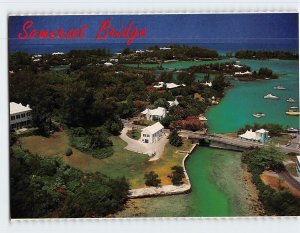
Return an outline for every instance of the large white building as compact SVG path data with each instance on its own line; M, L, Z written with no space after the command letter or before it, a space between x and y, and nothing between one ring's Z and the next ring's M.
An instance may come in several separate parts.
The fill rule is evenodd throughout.
M160 120L166 116L166 109L162 107L159 107L155 109L150 109L148 108L146 109L140 114L145 115L146 119L149 120L153 120L155 121Z
M29 126L31 123L32 115L31 117L31 112L32 110L29 105L24 106L20 103L18 104L14 102L10 102L10 128L13 129L18 129Z
M269 137L268 135L269 131L262 129L256 130L255 132L250 129L251 130L247 130L244 134L239 135L239 139L240 138L244 140L246 140L253 141L263 143L267 142Z
M143 129L142 130L141 134L142 142L145 143L153 143L158 142L163 135L163 131L164 127L161 125L162 124L158 122L154 124Z

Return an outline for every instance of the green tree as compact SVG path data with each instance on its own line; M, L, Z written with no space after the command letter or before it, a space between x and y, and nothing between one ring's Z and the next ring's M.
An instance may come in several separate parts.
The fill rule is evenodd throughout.
M171 180L174 185L178 185L182 184L182 180L184 177L184 172L183 167L178 166L174 166L170 169L172 170Z
M161 184L161 180L159 179L157 174L153 171L149 171L151 172L147 173L144 175L145 183L148 186L154 186L156 187L160 185Z
M183 143L183 141L181 137L179 136L178 132L179 131L175 129L173 130L172 130L168 138L169 138L169 143L174 146L177 147L181 146Z
M180 72L177 77L178 82L181 82L182 83L190 86L195 80L195 76L194 73L182 72Z

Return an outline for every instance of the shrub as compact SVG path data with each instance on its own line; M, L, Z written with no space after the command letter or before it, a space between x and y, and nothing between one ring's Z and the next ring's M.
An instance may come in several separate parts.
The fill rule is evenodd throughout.
M170 169L172 169L172 173L171 180L174 186L175 185L180 185L182 182L183 177L184 179L184 171L182 167L178 166L174 166Z
M67 148L65 152L65 155L68 156L72 155L73 152L71 148Z
M144 175L145 183L147 186L154 186L156 187L160 185L161 184L161 180L159 179L157 174L153 171L152 171L148 173L147 173Z

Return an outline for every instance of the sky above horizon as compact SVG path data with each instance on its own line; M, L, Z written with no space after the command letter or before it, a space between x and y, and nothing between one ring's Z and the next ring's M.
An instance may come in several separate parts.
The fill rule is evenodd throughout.
M278 41L289 39L292 40L298 40L298 13L268 13L266 14L202 14L162 15L108 15L104 16L93 15L47 16L9 16L8 32L10 43L37 44L45 44L78 43L105 43L110 42L125 43L126 39L108 39L104 41L97 41L95 37L102 21L108 19L112 21L112 27L119 29L120 25L127 26L130 21L134 21L133 27L141 28L146 27L147 31L146 37L142 39L135 39L134 43L160 43L209 42L247 42L263 40ZM44 29L52 30L62 28L66 30L70 28L79 28L85 24L89 27L85 30L85 38L82 40L44 39L40 40L36 39L31 40L27 39L23 40L18 39L18 33L22 32L22 25L28 20L33 20L34 24L31 28L39 30Z

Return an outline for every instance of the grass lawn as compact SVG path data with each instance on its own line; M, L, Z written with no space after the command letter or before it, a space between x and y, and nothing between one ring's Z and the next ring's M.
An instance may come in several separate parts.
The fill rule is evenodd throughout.
M271 138L271 142L269 143L276 145L278 144L285 145L287 144L290 138L290 136L286 134L280 136L274 137Z
M133 139L138 140L140 139L141 135L141 130L139 129L131 129L133 130L128 130L127 132L127 136Z
M162 184L171 184L171 180L167 177L171 172L171 167L175 165L181 166L183 157L185 156L185 153L179 153L183 150L186 151L191 148L191 144L188 140L184 140L184 145L178 148L174 147L169 144L167 144L163 155L160 160L151 162L148 161L149 157L146 155L136 153L124 149L126 143L117 136L110 137L114 145L113 148L114 152L112 156L102 159L95 158L89 154L80 151L72 146L73 154L68 157L63 155L65 151L69 147L69 139L66 133L63 131L61 132L57 132L47 138L39 136L33 136L23 137L19 139L23 149L28 149L31 153L45 156L54 157L59 156L68 164L85 172L94 172L98 171L111 177L118 177L125 176L129 181L132 188L144 187L144 173L154 170L157 173L162 181Z

